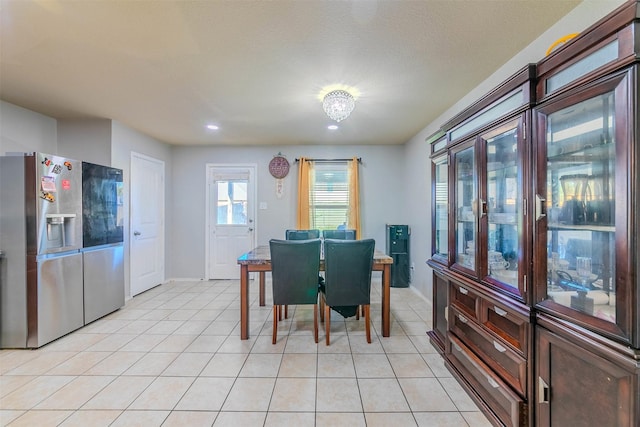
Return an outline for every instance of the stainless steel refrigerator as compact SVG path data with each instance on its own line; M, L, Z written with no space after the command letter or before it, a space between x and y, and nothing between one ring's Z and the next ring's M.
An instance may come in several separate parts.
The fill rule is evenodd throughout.
M82 201L83 223L83 247L82 251L84 271L84 323L89 323L120 308L125 304L124 286L123 239L123 174L121 169L86 162L82 162Z
M83 326L83 268L81 251L82 243L82 162L43 153L33 153L25 155L0 157L0 249L4 254L4 270L0 292L0 348L37 348Z

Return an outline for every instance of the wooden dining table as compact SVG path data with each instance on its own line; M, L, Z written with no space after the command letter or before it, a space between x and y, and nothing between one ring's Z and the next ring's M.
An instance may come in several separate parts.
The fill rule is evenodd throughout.
M259 302L260 306L265 306L265 273L272 270L271 265L270 249L268 245L259 246L248 252L240 256L237 261L240 266L240 313L241 331L240 336L241 340L245 340L249 338L249 308L250 304L249 287L249 274L253 272L259 272ZM382 322L382 334L384 338L390 336L390 289L391 267L393 263L393 258L377 250L374 253L374 257L372 271L382 271L382 296L381 300ZM324 272L324 260L321 256L320 265L320 270Z

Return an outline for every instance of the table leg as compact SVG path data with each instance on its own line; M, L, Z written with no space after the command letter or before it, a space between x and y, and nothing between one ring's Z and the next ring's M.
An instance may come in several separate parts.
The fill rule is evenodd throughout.
M390 286L391 268L391 264L385 264L383 268L382 275L382 333L383 337L390 337Z
M240 282L240 323L241 331L240 329L241 340L247 340L249 337L249 274L247 265L241 265Z
M260 279L259 286L259 305L261 306L265 306L265 272L260 270L259 275L259 281Z

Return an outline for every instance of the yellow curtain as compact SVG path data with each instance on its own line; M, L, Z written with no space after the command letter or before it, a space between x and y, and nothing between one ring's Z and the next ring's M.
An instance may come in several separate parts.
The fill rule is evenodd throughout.
M310 228L310 208L309 204L310 200L310 176L313 165L312 162L307 160L302 156L299 161L298 176L298 198L297 221L297 228L305 230Z
M349 207L348 228L356 230L356 239L361 239L360 207L359 200L359 178L358 174L359 166L358 158L354 157L351 162L349 169Z

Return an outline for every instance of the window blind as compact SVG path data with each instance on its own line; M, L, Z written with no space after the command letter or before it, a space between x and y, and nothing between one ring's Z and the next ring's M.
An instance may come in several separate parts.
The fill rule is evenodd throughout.
M335 162L319 162L314 164L310 196L311 227L323 230L328 229L334 229L347 224L349 207L349 191L348 162L344 161L337 161Z

